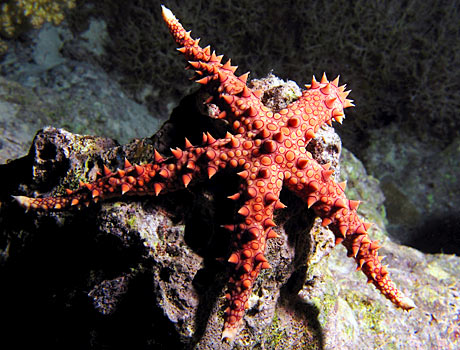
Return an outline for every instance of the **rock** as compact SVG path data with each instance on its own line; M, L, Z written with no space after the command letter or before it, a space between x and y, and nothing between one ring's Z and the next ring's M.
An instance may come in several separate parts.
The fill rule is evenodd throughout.
M202 131L209 130L218 137L224 129L220 122L196 113L196 96L190 96L176 109L171 118L153 137L135 140L123 146L108 138L72 134L61 129L45 128L36 135L28 156L0 166L0 175L4 190L1 195L0 222L2 229L2 272L8 304L3 306L3 317L9 321L5 334L21 344L33 339L33 344L58 344L62 347L96 348L101 347L226 349L251 348L295 349L304 348L344 349L418 346L439 349L458 343L458 275L460 260L453 256L427 256L413 249L394 244L386 237L384 199L377 180L367 175L361 163L345 149L339 164L340 140L330 127L321 130L309 149L322 164L331 161L341 179L348 179L347 191L350 198L366 200L360 207L360 215L376 223L371 235L382 240L392 276L407 294L414 298L418 308L408 314L396 309L371 286L366 285L365 276L355 271L355 265L341 246L333 249L333 235L322 227L302 202L287 192L282 192L282 201L289 207L276 215L278 238L270 241L266 256L273 268L262 272L254 288L243 329L232 344L221 342L225 287L228 276L229 235L220 225L231 222L236 208L225 198L238 183L232 174L218 174L207 183L153 198L128 198L122 201L111 201L78 210L50 213L25 212L10 199L11 194L37 194L50 195L62 192L64 188L77 186L79 180L93 180L104 164L113 169L122 166L125 157L135 163L152 160L154 147L165 153L169 147L182 146L184 136L190 134L191 143L198 143ZM17 315L21 317L21 328L15 328ZM41 322L44 312L49 316L49 321ZM33 336L17 338L18 332ZM276 97L278 88L270 95Z
M90 245L98 245L98 241L108 241L121 256L112 271L93 271L94 267L87 269L75 267L78 273L75 279L84 279L88 282L73 287L72 294L83 294L84 289L89 289L87 296L97 311L104 315L115 317L123 307L124 299L129 298L132 284L141 276L149 276L150 284L144 287L162 316L162 323L168 322L166 329L174 329L175 336L185 347L194 345L198 348L216 348L216 342L221 336L227 265L221 262L215 262L215 258L224 258L228 253L228 236L222 239L225 231L219 225L220 217L215 208L226 204L222 194L227 191L228 175L216 175L216 180L210 184L168 195L164 198L105 203L100 208L94 207L72 212L44 214L36 213L23 214L10 206L5 207L8 213L12 210L27 223L33 221L39 231L45 227L54 237L80 229L71 226L81 219L86 230L92 232L94 240ZM28 158L3 166L2 175L18 166L21 161L27 164L33 175L28 181L16 184L16 192L19 188L29 193L35 190L43 194L51 195L79 181L93 178L103 163L113 166L126 157L133 160L152 152L155 140L139 140L124 146L118 146L109 139L71 134L61 129L46 128L36 135ZM313 224L311 215L299 215L296 219L280 213L276 221L285 223L287 229L279 229L280 238L270 242L268 256L274 268L263 274L257 283L251 303L251 311L248 316L247 327L236 344L270 340L273 336L267 330L273 328L272 321L276 311L281 289L298 265L305 269L310 237L299 234ZM13 231L19 241L9 244L17 247L4 252L4 264L8 265L29 248L27 240L35 240L35 236L22 225L14 225L6 231ZM90 257L97 262L107 259L103 250ZM291 318L287 315L277 323L279 327L287 327ZM297 249L290 245L288 236L297 242ZM314 232L325 231L317 222ZM284 201L289 204L298 201L289 197ZM70 251L73 246L55 248ZM96 329L93 341L100 341ZM222 343L221 349L230 348L228 344ZM212 189L217 186L221 188L217 193ZM70 301L68 308L73 309L74 305ZM176 125L176 131L182 129ZM168 134L160 130L159 134ZM224 246L217 245L227 242Z

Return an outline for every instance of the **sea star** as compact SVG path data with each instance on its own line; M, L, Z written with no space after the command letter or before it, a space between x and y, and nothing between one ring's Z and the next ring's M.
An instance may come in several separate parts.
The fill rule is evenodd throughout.
M322 218L322 225L330 227L336 238L336 244L342 243L346 248L349 256L355 258L358 266L381 293L398 307L407 310L416 307L411 299L403 295L391 280L377 253L379 245L368 238L367 230L371 224L361 221L356 212L359 202L347 199L344 192L346 183L334 183L328 165L319 165L305 148L323 123L342 122L345 108L353 106L345 87L337 85L339 78L329 81L324 73L319 83L314 77L299 99L281 110L270 110L261 102L260 92L251 90L246 84L248 73L238 76L234 74L237 67L231 65L230 60L222 64L222 56L218 56L207 47L203 48L185 30L170 10L162 6L163 17L174 39L189 62L189 67L195 70L197 82L207 86L213 95L205 102L216 104L220 109L218 116L228 122L233 133L227 132L225 138L216 139L208 133L203 135L203 145L195 146L185 139L185 149L172 149L172 157L164 157L155 151L153 163L133 165L126 159L124 169L113 172L104 165L104 171L95 182L81 184L78 190L68 189L66 195L42 198L15 197L22 207L43 210L58 210L124 195L156 195L180 189L212 177L221 169L234 169L241 178L240 190L228 198L243 203L238 211L239 220L225 228L233 232L233 251L227 261L235 266L229 281L226 297L228 301L222 337L231 341L237 334L242 322L254 282L261 270L271 268L265 256L267 240L275 237L273 214L275 209L281 209L286 206L279 201L280 190L285 187L297 195Z

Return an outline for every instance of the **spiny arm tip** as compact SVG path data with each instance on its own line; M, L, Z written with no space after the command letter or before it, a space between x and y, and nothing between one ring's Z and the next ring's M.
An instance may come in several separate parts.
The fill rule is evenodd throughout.
M237 329L235 328L226 328L223 330L222 337L222 341L231 342L234 340L237 334Z
M400 304L403 309L408 311L412 309L416 308L416 306L414 302L408 297L407 296L403 296L401 299Z
M17 202L21 207L28 209L30 206L30 199L28 197L24 196L12 196Z
M175 19L175 17L171 10L166 7L163 5L161 5L162 9L162 14L165 21L169 21L170 20Z

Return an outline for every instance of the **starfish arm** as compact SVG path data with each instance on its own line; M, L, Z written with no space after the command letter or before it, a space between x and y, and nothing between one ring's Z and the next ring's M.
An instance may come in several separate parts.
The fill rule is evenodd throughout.
M221 62L223 56L217 56L209 47L201 48L198 43L199 39L193 39L180 23L170 10L163 6L163 17L177 45L181 46L178 49L185 57L189 63L189 68L192 68L196 74L195 78L196 82L205 85L215 82L217 86L215 94L209 102L213 101L222 107L222 111L219 116L228 120L231 124L234 132L242 134L253 129L260 129L263 125L261 119L262 115L273 113L266 107L262 103L260 99L261 92L251 90L246 84L249 73L246 73L238 77L234 73L238 66L232 66L230 60L223 64Z
M297 100L289 105L286 110L289 112L289 125L301 131L301 134L292 134L291 141L295 138L304 138L306 143L316 136L314 135L324 123L331 125L334 120L341 123L344 117L344 109L353 106L352 100L346 98L350 91L345 91L345 85L338 86L338 77L332 81L329 81L324 73L321 81L317 82L314 76L310 85L306 85L307 89L302 92L302 96Z
M71 206L75 206L79 207L100 201L124 196L143 195L157 195L165 189L172 190L179 187L174 181L180 173L177 170L177 164L167 162L167 160L163 160L157 163L151 163L133 166L126 161L124 169L118 169L112 172L104 165L104 175L98 174L97 180L87 183L81 182L79 188L75 190L66 189L66 193L58 196L42 197L33 198L24 196L14 196L17 202L23 207L27 209L40 210L63 210ZM193 176L193 172L184 172L182 175L183 184L189 181L189 177ZM170 187L173 183L174 188Z
M310 157L302 170L294 172L287 182L288 187L306 202L308 206L313 208L316 214L321 217L323 226L329 226L336 238L336 244L341 243L346 247L348 255L356 260L358 270L362 270L368 279L368 283L373 283L376 288L387 298L398 307L409 310L415 307L413 301L401 293L389 277L386 267L381 264L381 259L378 255L378 242L369 240L367 231L371 224L363 222L358 216L356 210L360 201L348 200L344 193L345 185L336 183L330 176L332 172L327 165L323 167Z
M267 240L278 236L272 229L275 225L273 221L273 210L284 206L279 202L279 194L281 190L282 182L279 178L277 173L273 172L266 168L260 170L253 168L239 173L244 180L240 192L228 198L236 200L241 198L246 199L238 213L243 220L240 224L226 227L233 231L233 251L228 260L233 266L233 273L229 280L227 296L228 304L222 336L223 339L232 340L236 335L242 322L245 311L249 306L248 300L251 294L254 283L261 270L271 268L265 256Z
M173 156L165 158L155 150L154 163L132 165L128 160L125 160L124 168L112 171L107 167L103 166L103 174L99 173L95 181L87 183L81 182L79 188L75 190L67 189L65 195L33 198L24 196L14 196L17 202L26 209L43 210L63 210L71 206L80 206L103 200L125 196L159 195L164 192L171 192L186 187L191 183L212 177L221 168L227 167L227 163L234 167L240 166L245 164L243 152L232 152L231 145L234 137L216 140L208 133L203 135L203 146L192 146L188 140L185 141L186 145L184 150L179 148L171 149Z

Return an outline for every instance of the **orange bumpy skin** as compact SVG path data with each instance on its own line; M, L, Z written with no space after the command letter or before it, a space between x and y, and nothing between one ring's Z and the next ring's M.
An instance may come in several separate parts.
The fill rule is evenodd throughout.
M243 203L237 213L241 216L241 223L226 227L233 232L234 250L227 261L235 267L229 281L226 297L228 301L222 338L233 340L237 334L242 323L254 282L261 270L271 268L265 256L266 241L278 235L271 229L276 225L273 220L274 210L286 207L279 200L281 188L286 187L298 196L322 218L322 224L329 227L335 235L337 244L342 243L371 283L387 298L398 307L407 310L416 307L411 299L403 295L391 280L377 253L379 245L368 238L367 230L370 224L361 221L356 212L359 202L347 199L344 192L345 183L334 183L328 165L323 166L317 163L305 148L323 123L342 122L345 108L353 106L345 87L338 85L338 78L329 82L325 74L319 82L314 77L300 98L282 110L273 111L263 105L260 99L260 93L246 87L247 73L240 76L234 74L236 67L228 62L221 64L222 56L218 56L207 47L203 49L185 30L169 9L163 7L163 17L179 49L197 75L196 82L208 86L213 92L212 101L222 110L218 118L225 118L229 123L231 130L223 139L214 139L209 133L203 135L203 144L195 147L186 138L184 149L173 149L171 157L165 158L156 152L151 164L133 165L126 161L124 169L113 172L104 166L104 171L95 182L83 184L75 191L68 190L65 196L43 198L15 197L22 206L29 209L58 210L124 195L156 195L186 187L190 184L210 178L221 169L234 169L241 178L240 190L228 198Z

